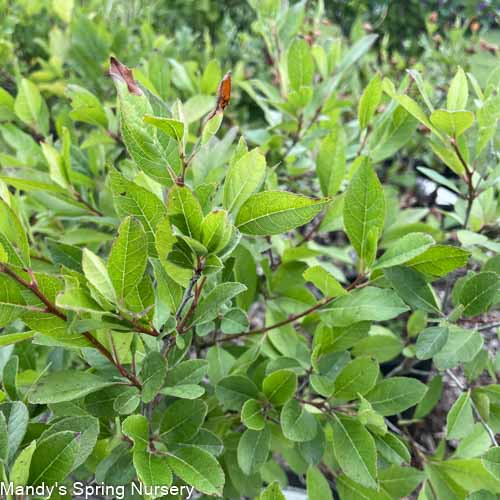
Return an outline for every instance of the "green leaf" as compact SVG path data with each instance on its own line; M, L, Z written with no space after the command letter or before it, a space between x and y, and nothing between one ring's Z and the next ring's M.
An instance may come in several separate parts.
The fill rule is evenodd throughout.
M359 101L358 114L360 129L364 129L368 126L380 103L382 96L382 80L380 74L377 73L368 84L363 93Z
M345 134L342 128L338 126L333 129L325 138L321 143L316 160L316 170L323 195L328 196L334 196L338 191L345 176L346 170L346 143Z
M446 435L448 440L455 439L461 439L471 433L474 425L471 402L470 391L462 393L455 402L447 414L446 423Z
M393 243L385 253L378 259L373 267L373 270L391 267L403 264L417 257L422 254L434 244L434 239L429 234L423 233L409 233Z
M312 56L310 47L304 39L296 38L291 45L288 52L288 77L291 89L297 91L303 86L308 86L312 84L314 73L314 61Z
M70 183L69 176L67 171L62 157L58 151L51 145L42 141L41 146L43 154L49 167L49 171L50 177L56 184L65 189L69 189Z
M297 388L297 376L293 371L285 369L278 370L270 374L263 380L262 389L269 402L275 406L282 406L293 397Z
M219 308L225 303L246 290L246 286L240 283L225 282L218 285L212 290L198 306L191 322L191 325L203 323L213 320L217 316Z
M113 404L113 407L116 412L121 415L127 415L135 411L141 401L140 395L138 389L135 387L130 387L117 396Z
M0 462L6 463L8 457L9 447L9 441L7 425L6 419L4 414L0 412Z
M232 227L228 219L227 212L223 210L214 210L208 214L203 220L201 241L209 253L217 253L224 249L229 242L232 234Z
M194 437L202 426L208 410L207 405L199 399L193 400L179 400L169 405L163 415L160 427L160 437L168 443L185 442Z
M52 435L45 439L39 441L31 459L29 480L29 484L36 486L43 484L46 486L50 486L65 479L72 469L78 452L78 433L68 431L64 431Z
M325 269L319 265L307 269L303 274L304 279L312 283L327 297L335 297L349 294L336 279Z
M263 430L257 431L248 429L244 432L239 441L237 451L237 456L238 464L244 474L249 475L259 470L267 460L270 450L271 434L269 429L266 425Z
M253 430L259 431L263 429L265 425L265 420L262 406L260 402L254 399L248 399L244 404L241 411L241 420L246 427Z
M146 235L140 222L136 218L128 217L123 220L118 231L118 236L115 241L111 250L108 262L108 273L115 290L118 300L124 302L129 294L133 293L140 282L143 278L147 263L147 244Z
M0 407L7 420L8 446L8 461L11 461L23 441L28 427L29 419L29 413L25 404L20 401L13 401L15 402L7 403Z
M32 339L35 334L35 331L30 331L26 332L9 334L4 334L0 335L0 347L2 347L10 345L15 344L22 341ZM3 316L1 316L6 310L7 306L3 304L0 304L0 318ZM7 323L11 323L10 319Z
M21 121L37 130L45 135L48 133L49 123L48 112L47 107L43 99L37 86L28 79L23 78L20 83L18 93L15 100L14 107L15 112Z
M450 86L447 96L447 109L450 111L462 110L466 109L467 105L468 97L468 85L467 78L462 68L459 67L456 74L452 80Z
M171 470L168 464L168 460L167 457L155 455L144 450L139 450L133 453L133 462L139 479L145 486L171 486L173 479Z
M237 214L244 202L261 187L266 175L266 163L265 156L256 148L244 154L236 161L230 165L224 184L223 205L228 211Z
M488 310L494 299L500 287L500 283L498 275L493 272L481 272L472 276L465 281L460 292L460 303L464 305L463 315L469 317L476 316Z
M184 122L171 118L159 117L145 114L143 118L144 122L148 124L152 125L160 130L168 136L174 139L181 144L183 140L184 134Z
M154 399L162 387L165 380L167 367L164 357L158 352L152 351L146 356L143 361L140 374L140 378L142 382L142 400L144 403L148 403Z
M448 338L449 331L447 326L437 326L435 327L430 327L425 329L419 333L416 344L416 355L418 359L428 359L439 353L446 343Z
M280 421L283 433L286 438L292 441L299 442L311 441L315 436L317 432L317 422L314 416L305 410L297 400L291 398L283 407L281 412Z
M307 488L307 494L309 499L333 500L332 492L330 486L328 482L324 476L317 467L310 466L307 470L306 480Z
M175 455L169 454L167 457L168 464L177 476L200 492L209 495L217 495L221 497L225 481L224 472L215 458L209 453L204 450L194 446L186 446L176 451Z
M344 473L353 480L364 486L376 488L377 484L376 448L373 438L361 423L352 418L335 415L332 422L333 438L333 449L337 462Z
M36 441L32 441L29 445L20 452L11 468L10 475L10 479L15 486L23 486L27 484L29 477L30 468L31 462L34 452L36 448Z
M156 256L155 241L155 233L158 224L166 214L166 210L164 205L158 197L150 191L127 179L114 169L109 173L110 187L113 194L113 199L116 211L120 217L133 216L140 221L146 233L148 244L148 253L152 256Z
M421 274L413 269L399 266L384 269L384 274L400 297L414 310L422 310L431 313L440 313L440 307L431 285L427 283Z
M203 214L201 206L198 200L193 193L188 187L174 185L169 192L167 212L172 223L185 235L200 241L201 235L202 224L203 218Z
M249 399L256 399L258 396L258 390L254 383L247 377L242 375L231 375L221 379L217 384L215 390L216 396L226 409L236 410L240 410L243 404Z
M173 368L168 370L166 384L168 386L174 386L184 384L199 384L207 373L208 367L207 361L202 359L192 359L183 362Z
M205 68L202 76L200 84L200 88L202 93L208 95L212 94L216 92L220 81L222 77L222 71L218 59L213 59L208 62Z
M70 431L78 433L78 450L73 467L75 469L84 463L93 451L97 441L99 433L99 420L91 416L72 416L60 419L42 434L40 439L45 439L59 432Z
M443 387L443 383L441 375L435 375L428 384L428 390L424 397L418 404L415 409L413 419L420 419L425 417L431 412L441 399Z
M470 253L458 247L442 245L435 245L427 250L423 253L407 262L406 265L424 274L439 277L443 276L454 270L464 266L467 262Z
M172 179L166 167L168 160L157 136L157 131L154 126L144 122L143 117L152 113L148 99L132 77L133 92L129 90L128 86L123 78L115 73L113 79L117 90L120 115L121 135L130 155L140 169L152 178L163 185L172 185Z
M273 481L261 494L258 498L258 500L286 500L285 497L281 491L279 481Z
M227 334L236 334L241 333L247 330L249 326L248 318L246 314L242 309L235 308L228 311L224 316L221 322L221 329L222 333Z
M108 120L104 109L98 98L88 90L75 84L69 84L66 88L66 92L71 101L72 110L69 114L74 121L80 121L92 125L107 128L108 126Z
M472 330L463 329L452 324L449 328L448 338L444 346L434 357L434 362L437 368L441 370L454 367L461 363L470 362L480 350L483 344L483 339L479 332Z
M500 447L493 447L486 453L482 459L482 462L485 468L498 480L500 480Z
M358 394L364 395L373 388L377 380L379 373L379 367L377 362L367 357L360 357L351 361L343 367L335 379L335 397L344 400L351 400L357 398Z
M381 234L384 226L385 212L385 202L382 187L374 170L367 158L363 158L353 176L346 192L344 206L344 223L346 232L361 261L361 268L363 268L363 262L366 258L368 250L369 241L369 231L374 231L376 240Z
M30 403L35 404L57 403L81 398L87 395L109 386L114 385L116 382L104 379L100 377L87 372L71 370L56 372L43 377L29 396Z
M106 300L112 303L116 302L116 295L114 287L105 264L101 258L85 247L82 254L82 266L85 277L98 293L102 294Z
M444 132L448 135L456 138L463 134L467 129L471 127L474 121L474 116L472 112L466 111L450 111L439 109L433 112L430 117L431 123L438 129Z
M394 465L380 471L379 478L381 488L385 491L390 494L392 498L404 498L409 496L426 477L425 473L412 467L403 467Z
M268 235L279 234L303 225L308 222L324 208L329 201L328 199L315 199L300 195L281 191L267 191L251 195L241 207L236 218L236 225L242 233L253 235Z
M124 420L122 426L122 432L134 442L134 446L133 448L134 452L141 451L145 451L149 445L149 427L148 420L142 415L131 415Z
M362 321L385 321L391 319L408 310L408 308L402 301L394 291L390 290L373 287L366 287L359 290L351 292L346 296L342 296L335 300L323 310L323 321L330 326L348 326L354 323Z
M401 412L413 406L421 401L427 391L427 387L419 381L413 378L399 377L394 377L380 381L365 397L372 405L374 410L384 416L393 415Z
M441 137L439 133L436 131L426 115L420 106L417 102L407 95L397 95L393 97L403 108L415 118L429 129L433 131L438 137Z

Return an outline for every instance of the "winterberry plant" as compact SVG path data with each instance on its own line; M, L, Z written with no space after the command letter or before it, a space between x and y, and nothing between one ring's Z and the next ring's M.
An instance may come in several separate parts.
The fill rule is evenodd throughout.
M500 300L498 120L500 116L500 67L482 81L458 66L445 86L434 87L424 69L417 65L404 72L379 71L377 54L386 57L375 33L358 35L348 42L326 21L323 7L276 0L251 1L252 31L267 56L267 70L247 79L242 64L224 71L218 59L187 64L173 58L168 43L142 27L140 43L157 49L136 68L113 50L113 44L80 12L54 1L54 10L67 26L51 36L67 40L71 50L57 50L44 64L46 74L12 72L11 89L0 88L0 373L0 455L3 495L9 498L40 486L50 498L71 498L85 491L124 498L201 497L282 499L289 482L304 486L310 500L418 498L422 500L488 499L500 494L500 386L497 382L500 360L496 350ZM452 202L421 199L400 165L408 166L410 180L424 180ZM86 26L94 36L91 50L80 39Z

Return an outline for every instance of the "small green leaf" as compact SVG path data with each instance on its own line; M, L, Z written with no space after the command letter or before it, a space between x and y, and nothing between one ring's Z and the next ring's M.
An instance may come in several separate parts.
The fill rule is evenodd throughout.
M324 208L329 201L328 199L315 199L300 195L281 191L267 191L251 195L241 207L236 218L236 225L242 233L253 235L268 235L279 234L303 225L308 222Z
M313 283L326 297L334 297L344 295L348 293L336 279L325 269L318 265L307 269L303 274L304 279Z
M160 130L168 136L174 139L179 143L182 143L184 135L184 123L178 120L170 118L160 117L145 114L143 118L144 122L148 124L152 125Z
M328 482L324 476L317 467L310 466L307 470L306 480L307 488L307 494L309 499L333 500L331 488Z
M464 305L463 315L469 317L476 316L488 310L500 287L500 281L498 275L493 272L481 272L472 276L465 281L460 293L460 303Z
M254 399L248 399L244 404L241 411L241 419L245 426L249 429L259 431L263 429L265 425L265 420L263 412L263 408L260 402Z
M43 377L29 396L30 403L37 404L56 403L66 401L70 401L80 398L104 388L115 384L116 382L104 379L91 373L72 370L56 372Z
M431 313L440 313L440 307L431 285L427 283L421 274L413 269L399 266L384 269L384 275L390 282L399 296L414 310L422 310Z
M256 148L244 154L231 164L227 173L224 184L223 205L228 211L237 214L244 202L254 193L258 190L263 182L266 175L266 163L265 156Z
M448 338L448 326L437 326L435 327L430 327L425 329L419 333L416 344L416 355L418 359L428 359L439 353L446 343Z
M288 77L291 89L298 91L303 86L308 86L312 84L314 73L314 61L312 56L310 47L304 39L296 38L293 42L288 52Z
M286 438L296 442L302 442L309 441L314 438L317 432L317 423L315 417L304 409L296 399L290 399L282 408L280 420L283 433Z
M33 455L36 448L36 441L32 441L29 445L20 452L11 468L10 475L10 479L15 486L23 486L27 484L29 477L30 468Z
M358 116L360 127L360 129L365 129L370 122L382 98L382 80L380 74L377 73L368 84L363 93L359 102L358 112Z
M295 393L297 386L297 376L293 371L284 369L282 370L278 370L270 374L263 380L262 389L269 402L275 406L283 406L286 402L292 398Z
M378 259L373 267L374 270L401 265L417 257L422 254L434 244L434 239L429 234L423 233L410 233L405 235L400 239L394 242L382 256Z
M384 416L393 415L401 412L413 406L421 401L427 391L427 387L422 383L414 378L398 377L394 377L380 381L365 397L372 405L374 410Z
M431 123L438 129L444 132L448 135L456 138L463 134L467 129L471 127L474 121L474 116L472 112L466 111L450 111L439 109L433 112L430 117Z
M175 455L169 454L167 457L168 464L177 476L200 492L209 495L217 495L221 497L225 481L224 473L218 462L211 454L200 448L193 446L186 446L176 451Z
M133 453L133 461L139 480L145 485L149 487L160 486L171 486L173 478L171 470L168 464L168 460L167 457L155 455L144 450L139 450Z
M52 435L49 437L39 441L31 459L29 480L29 484L36 486L43 484L46 486L50 486L65 479L71 471L78 452L78 433L68 431L64 431Z
M342 471L353 480L367 487L377 488L377 475L376 452L375 442L372 437L362 424L352 418L335 415L332 423L333 433L333 451Z
M168 443L185 442L194 437L201 427L203 423L208 410L206 403L198 399L193 400L179 400L169 405L163 415L160 427L160 437Z
M323 195L328 196L333 196L337 193L346 174L346 142L344 130L340 127L336 127L325 138L321 143L316 160L316 170L318 175L321 188Z
M139 451L146 450L149 444L149 425L147 419L142 415L132 415L125 419L122 424L122 432L134 442L134 452Z
M462 393L455 402L447 414L446 423L446 434L448 440L455 439L460 439L465 437L472 431L474 424L474 420L472 410L470 392Z
M382 187L374 170L367 158L361 157L360 163L353 176L346 192L344 206L344 223L346 232L362 263L367 251L369 230L376 230L379 237L384 227L385 213L385 202Z
M142 280L147 263L147 244L146 235L140 222L136 219L128 216L120 225L117 239L115 241L111 250L108 262L108 273L119 301L125 301L128 295L134 292L138 284Z
M408 310L408 308L394 291L390 290L373 287L366 287L359 290L351 292L348 295L340 297L322 310L324 312L323 321L327 324L333 326L348 326L354 323L362 321L385 321L391 319Z
M450 86L447 96L447 109L450 111L462 110L466 109L467 105L468 97L468 85L467 78L463 69L459 67L456 74L452 80Z
M140 376L142 383L142 401L147 403L153 400L159 392L165 380L166 374L166 363L164 357L158 352L152 351L144 359L141 369Z
M193 193L188 187L175 185L171 188L169 192L167 212L172 223L185 235L196 240L200 240L202 227L203 215L202 209L198 200Z
M268 427L264 427L264 429L257 431L248 429L244 432L239 441L237 451L237 456L238 464L245 475L249 475L259 470L267 460L270 449L271 434Z
M335 379L335 397L340 399L349 400L356 399L358 394L364 395L372 389L376 382L379 374L379 367L377 362L367 357L360 357L351 361L343 367Z

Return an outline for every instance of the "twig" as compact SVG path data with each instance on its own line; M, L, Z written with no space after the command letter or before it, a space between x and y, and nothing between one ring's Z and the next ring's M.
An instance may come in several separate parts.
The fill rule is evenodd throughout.
M85 200L82 196L78 191L74 190L73 194L77 202L85 206L89 211L95 215L102 217L104 214Z
M464 219L463 228L466 229L469 221L474 200L476 196L475 189L473 183L473 172L470 168L468 164L465 160L454 137L450 142L460 162L463 166L465 171L465 179L467 183L468 194L467 195L467 204L466 211Z
M493 445L493 446L498 447L498 444L494 432L488 424L483 418L478 409L471 396L470 401L472 409L476 417L480 422L483 426L488 434ZM455 375L450 369L446 369L446 373L450 376L458 387L463 391L467 389Z
M267 333L269 331L294 322L308 315L333 301L337 297L325 297L320 300L314 305L302 312L289 316L285 319L271 325L233 335L225 336L217 339L217 343L230 341L234 339L251 336L263 333ZM364 277L360 275L345 289L349 291L357 287ZM212 345L212 343L208 343L203 346L206 347Z

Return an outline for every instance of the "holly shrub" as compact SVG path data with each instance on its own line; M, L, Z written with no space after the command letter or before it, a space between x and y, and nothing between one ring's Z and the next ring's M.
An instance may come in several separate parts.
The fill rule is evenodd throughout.
M241 51L211 44L211 35L193 36L182 19L171 39L154 24L154 8L119 2L108 11L97 2L54 2L17 1L5 8L0 95L0 455L3 494L7 499L41 486L33 497L76 498L83 487L99 498L203 497L281 499L289 485L306 489L310 500L418 498L422 500L493 499L500 493L500 400L498 340L499 313L499 165L500 69L494 44L460 21L436 38L436 12L422 35L420 62L386 51L388 40L356 27L348 39L328 18L321 2L262 0L237 5L252 23L237 37ZM476 76L469 52L483 53L485 62Z

